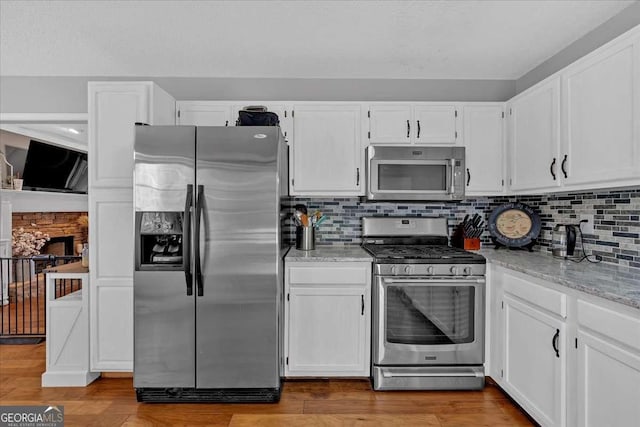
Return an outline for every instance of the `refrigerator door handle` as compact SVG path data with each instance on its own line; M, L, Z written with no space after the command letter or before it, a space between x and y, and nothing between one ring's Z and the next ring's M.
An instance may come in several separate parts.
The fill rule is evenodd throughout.
M203 281L201 264L200 253L200 229L204 198L204 185L197 185L197 191L195 220L194 235L195 239L194 250L195 270L197 290L197 296L203 296Z
M187 187L187 191L184 211L183 232L183 256L184 260L183 262L186 284L186 294L189 296L193 295L193 276L191 266L191 258L190 254L191 250L191 216L192 214L191 209L193 205L193 185L189 184Z

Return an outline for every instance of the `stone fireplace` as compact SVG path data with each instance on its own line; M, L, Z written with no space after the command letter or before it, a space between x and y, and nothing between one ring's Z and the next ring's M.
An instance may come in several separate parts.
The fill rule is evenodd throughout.
M50 239L40 251L43 254L49 254L58 256L71 255L77 255L77 246L88 241L87 212L30 212L26 213L14 212L12 215L12 227L14 230L22 227L26 230L37 230L49 234Z

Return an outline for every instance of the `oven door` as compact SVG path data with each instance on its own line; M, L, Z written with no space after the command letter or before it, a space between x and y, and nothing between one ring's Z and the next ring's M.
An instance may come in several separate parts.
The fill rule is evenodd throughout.
M405 365L478 365L484 363L484 314L485 282L484 278L447 278L395 277L375 276L374 298L373 347L373 364L390 366Z

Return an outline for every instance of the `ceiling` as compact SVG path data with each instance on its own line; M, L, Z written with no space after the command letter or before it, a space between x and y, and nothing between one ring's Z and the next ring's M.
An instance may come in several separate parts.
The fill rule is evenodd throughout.
M634 2L613 0L595 1L518 1L149 1L19 1L1 0L0 5L0 76L102 76L316 78L459 79L517 79L571 43L606 21Z
M87 123L36 123L24 122L22 123L0 123L0 129L40 140L62 146L76 149L82 151L87 151Z

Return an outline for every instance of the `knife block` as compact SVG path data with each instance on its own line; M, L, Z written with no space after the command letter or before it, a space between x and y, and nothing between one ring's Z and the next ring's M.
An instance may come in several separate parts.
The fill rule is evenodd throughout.
M481 243L480 238L476 237L473 238L465 237L463 228L460 224L454 232L451 238L451 242L452 246L466 250L479 250L481 247Z

